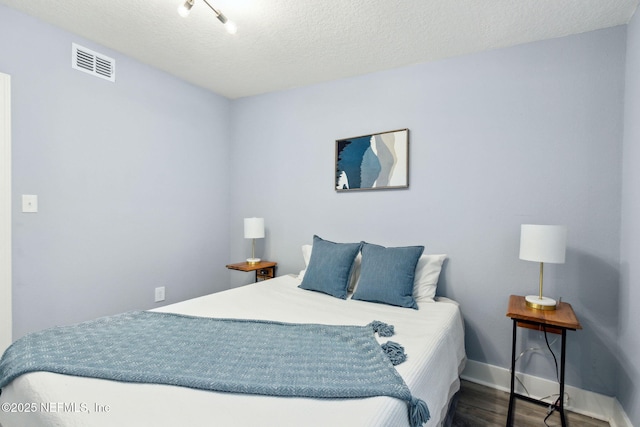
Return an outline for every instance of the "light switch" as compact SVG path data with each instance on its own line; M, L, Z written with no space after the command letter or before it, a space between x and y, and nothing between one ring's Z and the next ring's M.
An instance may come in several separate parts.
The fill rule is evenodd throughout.
M22 195L22 212L27 213L34 213L38 212L38 206L37 195Z

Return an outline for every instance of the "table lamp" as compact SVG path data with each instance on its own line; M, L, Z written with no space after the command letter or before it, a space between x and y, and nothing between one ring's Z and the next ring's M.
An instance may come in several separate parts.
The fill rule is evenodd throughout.
M256 264L260 262L260 258L255 258L255 239L265 237L264 218L252 218L244 218L244 237L248 239L252 239L252 253L251 258L246 259L248 264Z
M539 310L556 310L556 300L543 296L543 268L544 263L556 263L561 264L565 262L566 244L567 231L565 226L555 225L543 225L523 224L521 227L520 251L519 258L523 260L540 262L539 283L539 294L526 296L525 298L527 306Z

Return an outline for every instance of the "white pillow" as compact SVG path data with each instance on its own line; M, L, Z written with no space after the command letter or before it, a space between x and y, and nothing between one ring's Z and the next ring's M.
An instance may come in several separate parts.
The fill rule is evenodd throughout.
M353 291L355 287L356 283L359 278L361 263L362 256L360 252L359 252L355 259L350 279L348 290L349 293ZM302 251L303 257L305 264L305 269L300 271L298 277L301 281L303 279L310 260L312 249L312 245L307 244L302 246Z
M313 245L303 245L302 248L302 252L305 265L305 269L304 269L299 272L298 279L302 280L303 279L306 272L306 269L308 266L311 254L312 246Z
M427 301L434 301L438 281L443 263L447 256L446 254L427 254L420 257L417 264L415 274L413 296L416 301L424 302Z
M348 290L349 293L353 292L360 278L361 267L362 257L362 253L359 251L354 261L353 269L351 275Z
M308 265L310 260L312 248L313 246L309 244L302 246L302 252L305 264L305 270Z

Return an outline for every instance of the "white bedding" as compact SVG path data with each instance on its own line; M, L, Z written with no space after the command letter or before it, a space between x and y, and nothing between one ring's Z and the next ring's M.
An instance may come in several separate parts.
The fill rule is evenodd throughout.
M391 427L408 426L407 403L388 397L337 400L331 399L284 398L212 392L165 385L122 383L113 381L68 376L44 372L34 372L19 377L6 387L0 396L0 424L4 427L55 426L230 426L234 427L257 426L302 426L321 427L342 425ZM420 303L418 310L352 300L342 300L326 295L297 288L299 280L292 276L283 276L275 279L162 307L158 311L213 317L276 320L287 322L362 325L377 319L395 326L395 335L390 339L404 346L408 360L396 367L414 396L423 399L431 411L431 419L425 426L439 426L446 415L449 399L459 388L458 377L465 361L463 321L457 304L449 299ZM19 412L7 412L7 402L10 408ZM390 338L380 338L379 342L385 342Z

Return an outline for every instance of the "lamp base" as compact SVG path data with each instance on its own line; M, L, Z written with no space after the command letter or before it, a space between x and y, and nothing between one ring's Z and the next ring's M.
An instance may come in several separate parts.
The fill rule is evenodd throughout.
M525 297L526 305L531 308L541 310L556 310L556 300L546 297L541 297L537 295L530 295Z
M258 264L261 260L260 258L249 258L246 260L248 264L255 265L253 264Z

